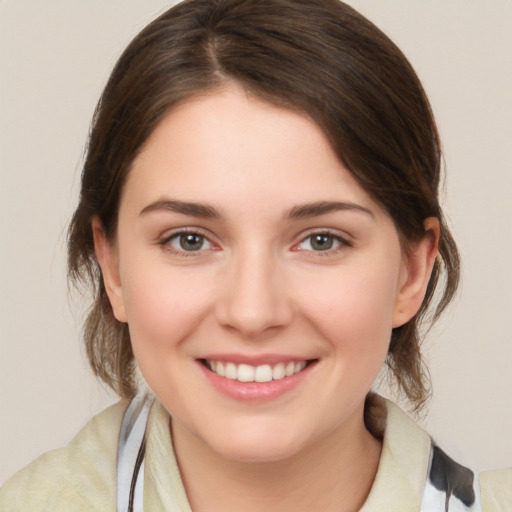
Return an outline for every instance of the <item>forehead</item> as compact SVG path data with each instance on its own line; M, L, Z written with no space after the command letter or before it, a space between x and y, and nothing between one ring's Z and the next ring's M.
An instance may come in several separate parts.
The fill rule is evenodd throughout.
M155 129L133 164L125 189L125 199L137 202L139 206L162 197L171 196L178 199L214 202L222 208L230 206L247 207L252 204L261 208L262 203L278 205L284 202L297 203L322 200L343 200L373 207L377 206L338 158L321 129L305 115L276 106L249 94L239 86L229 86L215 92L192 97L173 108Z

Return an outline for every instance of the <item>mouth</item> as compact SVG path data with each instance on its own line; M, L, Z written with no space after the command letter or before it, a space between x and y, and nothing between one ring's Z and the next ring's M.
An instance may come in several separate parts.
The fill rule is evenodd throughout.
M244 383L268 383L272 381L278 381L299 374L317 360L309 360L282 362L274 364L264 364L256 366L242 363L238 364L234 362L226 361L218 361L209 359L200 360L204 366L213 373L219 376L227 379Z

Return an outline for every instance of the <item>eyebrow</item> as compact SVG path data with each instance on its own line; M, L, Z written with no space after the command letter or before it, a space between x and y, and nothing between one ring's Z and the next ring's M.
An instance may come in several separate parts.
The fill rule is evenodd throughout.
M217 209L210 205L203 203L190 202L171 199L165 199L156 201L143 208L138 216L145 215L152 212L167 211L207 219L223 219L222 215ZM293 207L286 212L285 218L295 220L314 217L338 211L354 211L364 213L374 217L373 212L369 209L355 203L334 201L321 201L316 202L300 204Z
M300 204L292 208L287 212L286 217L290 219L301 219L314 217L338 211L354 211L364 213L374 217L373 213L370 209L354 203L333 201L322 201L310 203Z
M222 217L221 213L213 207L207 204L168 199L160 200L150 204L141 210L139 216L141 216L152 212L163 211L168 211L201 218L212 219L221 219Z

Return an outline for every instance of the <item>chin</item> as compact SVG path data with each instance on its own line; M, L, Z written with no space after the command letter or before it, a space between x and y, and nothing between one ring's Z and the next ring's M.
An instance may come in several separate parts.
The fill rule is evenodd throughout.
M297 436L296 433L288 431L281 431L275 426L268 425L266 428L254 428L257 426L253 425L244 430L239 429L235 432L230 432L227 428L223 433L222 438L211 439L210 448L223 458L234 462L249 463L260 463L273 462L285 460L290 458L297 454L306 447L307 441L303 436Z
M240 463L267 463L281 461L289 459L299 451L291 446L282 446L272 445L272 446L261 444L256 446L253 439L252 442L235 444L231 443L227 446L223 447L219 447L218 454L225 459Z

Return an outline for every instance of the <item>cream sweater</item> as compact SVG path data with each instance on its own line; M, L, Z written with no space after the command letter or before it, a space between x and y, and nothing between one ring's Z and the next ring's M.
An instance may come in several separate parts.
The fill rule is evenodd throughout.
M128 402L122 401L94 417L66 447L46 453L11 478L0 491L0 512L31 512L48 511L55 512L116 511L116 463L119 430ZM431 438L392 402L386 402L387 416L381 459L373 487L361 512L419 512L430 464L431 452ZM144 511L192 512L183 486L169 434L169 414L157 400L153 405L148 421L144 484ZM512 512L512 469L502 471L485 473L480 478L483 512Z

